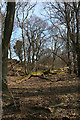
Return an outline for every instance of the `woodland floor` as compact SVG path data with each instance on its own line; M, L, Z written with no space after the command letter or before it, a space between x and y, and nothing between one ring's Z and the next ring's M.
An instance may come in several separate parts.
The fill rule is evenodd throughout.
M80 108L80 83L80 78L77 77L73 74L71 75L67 73L62 73L64 74L50 75L45 75L49 78L52 79L52 82L48 80L42 79L38 77L31 77L30 79L26 79L20 83L16 82L22 77L20 76L8 76L9 90L11 92L12 98L7 95L3 94L3 115L2 120L62 120L63 117L67 117L71 119L69 120L80 120L80 112L79 114Z

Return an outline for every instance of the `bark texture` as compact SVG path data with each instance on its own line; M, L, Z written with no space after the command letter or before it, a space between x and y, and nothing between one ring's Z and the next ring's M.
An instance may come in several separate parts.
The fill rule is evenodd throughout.
M7 5L7 12L5 20L4 32L2 40L2 82L3 88L2 86L3 91L7 89L5 88L9 88L7 86L7 69L8 55L8 45L10 41L11 36L13 28L14 19L15 9L15 2L8 2Z

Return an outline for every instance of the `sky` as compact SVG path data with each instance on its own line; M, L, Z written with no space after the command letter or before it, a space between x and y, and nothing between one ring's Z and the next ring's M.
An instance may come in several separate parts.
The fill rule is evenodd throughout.
M12 52L12 58L14 59L18 59L19 61L19 59L14 52L13 47L15 44L17 39L18 40L22 38L21 35L21 28L17 27L16 26L16 30L15 27L12 33L11 40L12 46L11 44ZM43 11L45 15L45 12L43 10L43 4L45 4L40 2L36 4L38 5L35 6L34 14L39 17L43 19L45 18L40 14L43 14ZM10 55L11 54L8 54L8 58ZM16 16L15 15L15 17L16 17Z
M12 49L11 50L12 50L12 57L13 59L18 59L19 60L19 58L16 56L16 54L14 53L14 50L13 47L15 44L17 40L21 40L22 39L22 35L21 35L22 32L21 32L21 28L20 27L17 27L16 28L14 27L13 33L12 33L12 36L11 36L11 42L12 44L11 44L11 47ZM47 17L44 17L48 15L46 14L45 10L43 9L43 7L45 3L41 3L41 2L37 3L36 7L35 7L34 14L40 18L44 20L47 19ZM50 48L51 49L51 44L48 44L48 48ZM50 24L48 20L48 24ZM55 31L53 33L58 31ZM22 14L20 13L20 15ZM43 15L40 14L43 14ZM21 15L20 18L21 18ZM10 56L10 53L9 56ZM25 14L27 14L25 13ZM44 15L44 16L43 15ZM55 29L54 29L55 30ZM47 33L46 33L47 34ZM48 33L49 34L49 33Z

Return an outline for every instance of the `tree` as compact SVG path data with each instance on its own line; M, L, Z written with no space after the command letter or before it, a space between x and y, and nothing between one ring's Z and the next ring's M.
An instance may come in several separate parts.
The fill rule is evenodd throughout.
M4 31L2 41L2 86L3 84L2 88L4 91L7 87L8 89L7 82L7 69L8 55L8 45L10 41L11 36L13 28L14 19L15 9L15 2L8 2L7 5L7 12L5 20Z
M74 63L74 67L76 63L77 67L77 75L80 76L80 53L79 55L80 51L80 47L79 32L79 14L80 6L80 2L74 3L76 2L68 3L62 2L64 3L48 3L48 6L46 10L49 18L50 18L51 24L52 22L53 28L55 25L58 29L60 34L58 37L64 40L65 45L67 53L66 56L67 54L67 58L68 60L66 61L68 68L69 66L69 70L71 73L72 62ZM76 62L71 60L73 60L73 56L75 60L76 58ZM63 51L63 48L61 48L61 51ZM75 52L75 56L74 54Z
M30 18L26 20L25 27L24 25L25 34L27 38L26 37L27 43L27 53L28 61L28 65L29 67L31 63L32 67L32 69L33 69L36 62L39 61L39 60L41 56L41 52L42 50L40 49L44 49L45 41L46 43L45 36L46 36L45 32L47 28L47 23L45 22L40 18L35 15L31 16L30 17Z
M29 14L36 4L32 4L28 2L23 3L25 2L21 3L18 3L17 6L16 15L18 22L19 27L21 28L22 34L23 45L24 57L24 61L25 71L26 75L28 72L27 68L28 69L27 67L26 56L25 41L24 29L25 27L24 26L27 18L29 17ZM19 15L19 11L21 13L22 11L22 17Z
M76 3L73 2L70 7L71 7L71 14L70 12L68 16L67 12L69 8L69 4L65 3L65 7L66 21L67 29L69 33L70 39L71 43L72 41L73 50L74 48L73 52L76 52L77 58L77 75L80 76L80 45L79 30L79 16L80 2ZM74 63L75 65L75 60Z
M52 48L51 54L53 57L52 70L54 67L54 63L57 57L58 57L62 60L67 64L68 64L68 60L67 62L65 59L64 60L60 54L60 51L64 51L66 49L64 48L66 44L65 40L66 42L66 34L65 30L64 15L64 8L62 4L62 9L60 9L59 4L60 3L44 3L48 6L44 7L45 12L46 10L47 15L47 19L49 22L49 26L48 31L49 35L49 39L52 39L50 40L51 50Z
M61 49L64 44L64 41L60 38L59 29L56 25L52 24L48 27L49 39L50 39L49 42L50 40L49 44L51 45L51 49L52 63L52 69L54 69L54 63L56 59L56 57L59 52L57 51L60 51L60 47Z
M21 48L23 48L23 44L22 41L17 40L16 43L17 44L13 46L15 47L13 47L16 54L19 58L22 63L23 58L23 54L21 53L23 53L23 49Z
M1 19L0 20L0 93L2 90L2 38L1 40L2 36L1 32L2 24L2 19ZM0 7L0 19L1 17L2 16L1 13L1 5ZM1 96L0 95L0 97L1 97ZM1 106L0 105L0 107L1 107Z

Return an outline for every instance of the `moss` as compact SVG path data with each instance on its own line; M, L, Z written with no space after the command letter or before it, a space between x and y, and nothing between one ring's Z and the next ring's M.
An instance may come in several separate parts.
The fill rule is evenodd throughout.
M68 71L63 71L61 72L57 73L59 74L63 74L67 72Z
M19 79L17 80L21 80L25 78L25 76L24 76Z
M32 77L37 77L47 80L52 81L50 78L44 77L44 72L46 71L42 72L33 72L29 74L27 75L29 76L23 77L20 79L18 79L22 81L18 82L19 83L25 80L26 79L30 79Z
M44 73L42 72L32 72L31 75L42 75Z
M54 108L52 109L59 107L64 106L64 103L59 103L61 104L57 104L53 106L50 106L50 108Z
M40 78L52 81L50 78L44 77L44 75L49 73L50 74L54 74L52 75L59 74L63 74L67 72L68 71L64 71L60 72L58 70L54 70L54 71L49 69L48 70L41 72L42 71L37 72L33 72L29 74L26 76L21 77L19 80L22 80L29 79L33 76L34 77L40 77Z
M57 74L57 71L54 71L50 70L50 73L53 74Z

